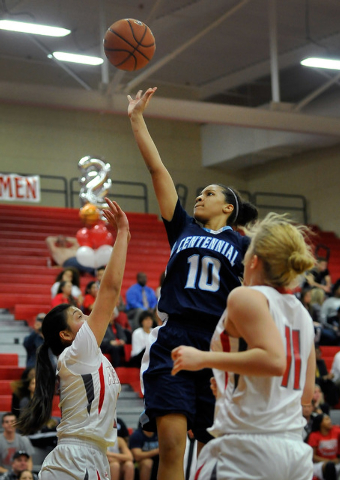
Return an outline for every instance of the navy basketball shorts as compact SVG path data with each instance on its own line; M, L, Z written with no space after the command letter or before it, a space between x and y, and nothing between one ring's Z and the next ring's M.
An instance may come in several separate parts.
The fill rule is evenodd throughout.
M204 369L197 372L181 371L174 376L170 375L174 364L171 358L171 351L178 346L183 345L192 346L205 351L209 351L212 332L192 325L184 325L176 320L169 319L165 325L155 329L153 335L157 337L143 357L142 370L142 380L144 387L144 401L145 409L140 419L143 429L156 432L156 418L162 416L173 413L183 414L187 418L188 424L188 429L192 429L196 439L201 442L206 443L213 437L205 430L213 424L215 399L210 388L210 379L213 375L212 369Z

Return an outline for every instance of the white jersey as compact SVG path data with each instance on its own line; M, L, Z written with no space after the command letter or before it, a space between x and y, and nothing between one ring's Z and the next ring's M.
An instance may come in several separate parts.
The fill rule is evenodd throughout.
M208 431L215 437L230 433L259 433L300 432L306 422L302 415L301 398L305 383L308 358L314 343L314 330L310 316L299 300L294 295L286 294L281 294L273 288L264 286L248 287L260 291L268 300L270 312L279 331L286 350L287 363L285 374L280 377L267 376L265 377L240 375L213 369L218 389L215 411L214 424ZM211 341L211 351L237 352L247 350L247 345L243 339L228 336L224 329L225 310L218 324Z
M56 371L60 381L60 406L62 413L62 418L57 430L58 439L73 437L91 441L106 449L108 445L113 445L117 437L116 408L117 400L121 387L118 377L110 362L103 356L92 331L86 321L78 332L71 346L65 349L59 357Z

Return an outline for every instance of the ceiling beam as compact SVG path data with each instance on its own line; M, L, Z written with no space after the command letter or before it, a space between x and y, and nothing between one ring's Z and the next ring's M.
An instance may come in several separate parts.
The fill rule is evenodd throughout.
M212 104L214 103L169 99L155 96L149 105L145 115L150 117L191 122L202 124L212 124L227 125L310 134L331 136L340 138L340 119L299 113L266 110L258 108L241 107ZM87 91L80 89L49 87L28 85L10 82L1 82L0 87L0 101L6 103L10 102L18 104L91 111L127 115L127 99L125 94L116 94L110 97L102 94L98 91Z

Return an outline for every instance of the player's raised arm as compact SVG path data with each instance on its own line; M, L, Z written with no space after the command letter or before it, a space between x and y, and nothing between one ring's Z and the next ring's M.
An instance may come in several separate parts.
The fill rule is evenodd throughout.
M137 93L135 99L128 95L129 104L128 109L128 114L130 118L132 129L138 146L148 169L151 174L154 188L159 205L162 217L169 221L172 219L178 197L173 181L168 171L162 161L156 146L147 128L143 115L144 111L157 88L150 88L143 94L141 90Z
M129 224L126 216L117 203L105 198L110 210L103 210L103 214L109 223L116 228L117 232L116 240L108 263L104 273L93 309L88 320L88 324L93 332L100 346L114 309L118 302L123 278L126 260L127 248L130 237Z

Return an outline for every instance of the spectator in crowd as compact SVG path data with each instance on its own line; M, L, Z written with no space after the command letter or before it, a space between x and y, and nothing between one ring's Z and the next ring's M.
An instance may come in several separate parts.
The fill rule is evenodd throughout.
M26 451L28 460L26 467L32 470L32 459L31 457L34 452L34 449L29 439L16 432L15 424L16 416L10 412L3 413L2 422L3 433L0 434L0 473L3 473L9 470L12 466L13 455L18 451Z
M157 476L158 463L159 459L159 450L157 433L145 431L140 426L130 435L129 445L135 461L137 462L139 471L139 480L156 480Z
M324 395L322 391L320 386L316 382L314 389L313 400L312 398L313 413L318 414L324 413L329 414L330 407L329 407L328 403L325 402Z
M115 323L115 312L114 312L109 323L105 334L102 342L100 346L102 353L110 355L110 360L113 367L117 367L121 365L122 360L125 356L124 346L126 342L126 337L124 331L120 325Z
M86 286L85 290L85 294L83 302L83 310L84 314L89 315L91 312L93 308L94 303L96 299L98 291L98 285L96 281L90 281Z
M329 373L325 362L322 357L322 353L320 347L317 346L315 350L316 356L316 376L315 383L319 385L321 389L324 394L326 402L332 407L338 403L339 399L338 391L334 382L333 381L333 375L330 371Z
M26 469L20 472L18 476L18 480L35 480L36 476L30 470L26 470Z
M116 442L114 446L108 447L107 453L107 457L109 462L110 468L111 480L134 480L135 472L132 452L129 448L126 442L122 437L118 436Z
M35 378L35 368L26 368L22 374L20 379L12 381L10 384L12 392L12 399L11 412L17 417L19 417L20 411L20 401L23 396L26 389L26 386L32 378Z
M157 288L155 294L156 292L156 296L158 300L160 297L161 292L161 288L165 278L166 273L167 272L163 271L160 276L159 282L159 286Z
M64 304L67 303L73 306L79 307L80 306L76 298L72 296L71 292L72 290L72 283L69 281L61 281L59 287L57 291L57 295L52 299L51 306L52 308L60 304Z
M143 311L140 315L139 319L140 327L133 331L132 336L132 346L131 357L129 365L132 367L136 367L140 368L143 355L144 355L145 349L149 341L149 336L152 330L155 325L155 321L152 314L148 311Z
M330 417L325 414L320 414L315 417L313 421L313 430L309 436L308 443L313 449L313 459L314 465L313 472L316 477L321 480L336 480L340 472L339 454L340 452L339 445L340 427L338 426L333 426Z
M332 291L332 296L326 299L323 304L321 310L321 317L322 321L325 326L330 326L331 328L335 328L338 333L339 331L339 322L338 311L340 307L340 279L338 279L333 286Z
M302 304L306 309L312 318L313 312L311 305L311 287L307 286L307 287L301 289L301 291L299 297Z
M129 435L130 437L129 431L124 421L119 417L117 417L117 435L121 437L125 440L128 445L129 443Z
M326 258L322 257L317 257L315 266L313 269L306 273L306 281L304 286L308 285L313 288L321 288L327 295L331 295L331 290L332 284L331 277L328 268L328 262Z
M36 317L33 326L33 331L29 335L24 338L23 344L26 350L27 355L26 360L26 368L31 368L35 367L36 355L37 348L43 343L43 338L41 330L43 320L46 314L44 313L39 313Z
M330 345L337 341L337 336L335 330L330 330L324 327L322 323L321 314L321 308L324 301L326 297L323 289L317 288L312 288L311 293L311 300L310 305L312 309L312 317L314 326L315 334L315 343L323 345Z
M311 402L310 404L306 404L302 405L302 412L303 416L306 420L306 424L302 432L304 442L307 442L310 434L312 431L313 423L314 419L318 414L313 412L313 406Z
M28 465L33 462L32 461L30 456L27 452L23 450L19 450L14 453L12 460L11 467L1 478L1 480L9 480L30 479L37 480L37 476L33 473ZM20 475L24 472L29 472L31 476L27 475Z
M79 272L76 268L72 267L68 267L61 271L57 276L54 283L51 288L51 298L53 299L56 295L61 281L68 281L72 283L72 290L71 292L73 296L79 300L79 302L82 302L82 293L80 287L80 277Z
M130 322L133 331L138 327L138 321L140 313L147 310L153 313L155 310L157 303L157 298L155 292L151 288L147 286L147 275L143 272L138 272L137 275L137 283L133 285L127 290L126 295L126 312Z
M94 276L96 271L92 268L81 265L76 259L76 255L79 245L75 237L67 237L63 235L57 236L50 236L46 238L47 247L52 258L56 265L66 267L73 267L77 268L80 273L89 273Z
M333 376L333 381L335 384L338 390L339 396L340 394L340 351L334 355L332 366L331 368L331 372Z

